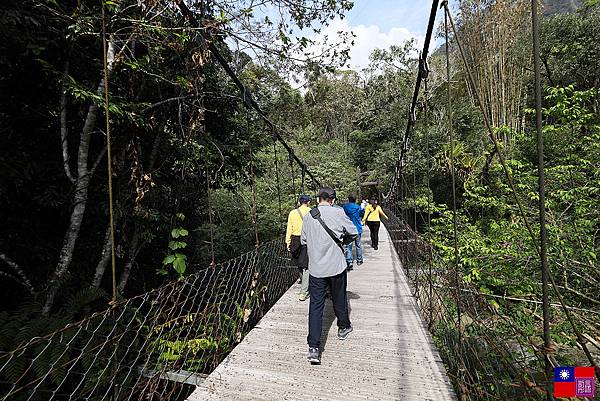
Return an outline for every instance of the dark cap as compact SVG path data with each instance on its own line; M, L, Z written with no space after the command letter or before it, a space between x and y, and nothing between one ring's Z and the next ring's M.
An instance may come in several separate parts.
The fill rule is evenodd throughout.
M336 198L336 191L333 189L328 187L325 187L321 188L318 194L318 197L322 199L332 199Z
M298 202L302 204L305 203L310 202L310 196L306 195L302 194L304 195L300 195L298 199Z

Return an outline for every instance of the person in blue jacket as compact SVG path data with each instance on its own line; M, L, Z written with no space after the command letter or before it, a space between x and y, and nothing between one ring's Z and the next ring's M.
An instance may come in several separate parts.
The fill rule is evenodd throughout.
M358 236L354 242L356 249L356 259L357 265L361 265L363 262L363 256L361 242L362 230L363 232L361 220L364 215L364 210L356 202L356 197L351 194L348 198L348 203L343 204L343 208L346 214L356 227L358 231ZM346 246L345 254L347 265L347 270L349 271L353 270L353 259L352 242Z

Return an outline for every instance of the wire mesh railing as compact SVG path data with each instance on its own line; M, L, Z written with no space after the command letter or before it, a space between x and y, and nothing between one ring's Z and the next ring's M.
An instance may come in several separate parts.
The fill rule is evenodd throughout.
M424 45L407 126L388 193L384 196L391 218L387 225L425 319L428 323L460 399L553 399L552 384L553 368L566 365L591 366L596 378L600 378L600 316L597 297L598 280L589 272L596 272L595 233L591 229L586 234L595 239L569 249L568 243L555 235L554 247L548 248L548 232L554 234L563 228L555 221L549 226L545 217L547 212L545 174L547 160L543 150L541 88L539 69L539 31L537 2L532 2L532 32L535 69L537 152L537 186L526 196L515 182L515 172L496 136L496 129L487 117L483 98L477 89L471 64L465 56L460 32L456 27L447 1L433 0L428 29L430 36L439 3L444 12L446 102L444 109L445 136L447 140L448 188L437 192L442 209L433 210L431 179L432 168L429 135L428 74L427 59L428 41ZM452 73L450 67L451 41L457 51L472 99L481 110L483 125L493 147L489 164L497 158L510 199L507 203L512 210L510 222L497 214L490 228L476 227L465 203L457 208L458 200L455 159L455 132ZM423 157L410 151L410 135L415 133L417 118L416 111L421 81L425 88L423 111L426 168L416 166ZM427 238L414 233L419 225L426 227ZM553 265L560 266L562 286L552 269ZM593 257L582 262L574 248ZM427 210L423 209L423 188L427 194ZM424 176L419 184L415 176L420 169ZM562 218L571 207L570 203L561 213ZM405 179L413 174L412 187ZM574 217L570 224L578 226ZM440 221L431 223L441 215Z
M297 268L291 265L284 241L277 240L261 245L252 251L151 291L115 304L112 308L98 313L42 337L34 338L11 351L0 353L0 401L40 400L172 400L183 399L191 389L190 384L209 374L293 283L297 277Z
M257 203L257 176L255 155L249 145L252 222L256 247L252 251L219 264L215 264L212 193L218 187L214 181L220 169L210 172L207 164L206 177L211 264L198 272L137 296L116 303L117 291L114 283L112 307L55 331L39 329L34 331L50 333L29 339L11 350L0 349L0 401L43 400L182 400L193 386L214 370L231 350L296 280L298 272L291 262L283 240L260 243ZM308 188L316 190L320 183L313 173L285 140L279 129L262 109L255 98L220 51L218 45L220 39L210 38L208 32L202 29L201 19L206 17L202 11L198 16L181 0L176 5L193 30L192 38L208 49L239 90L241 102L246 106L245 119L248 137L253 136L250 111L254 110L257 120L263 121L272 136L275 188L269 188L269 178L265 178L265 189L270 190L269 199L277 199L278 217L262 223L270 233L280 233L283 213L285 187L292 191L292 199L297 196L296 190L304 191L306 178ZM292 186L281 182L286 164L282 157L287 153ZM297 189L293 163L298 164L300 179ZM108 79L104 79L105 93L109 94ZM113 284L116 279L113 259ZM284 153L278 154L278 147L283 147ZM205 6L197 3L198 10ZM107 97L106 106L108 112L109 101ZM254 150L269 149L264 146Z
M544 364L539 347L515 320L500 313L486 297L462 279L457 289L454 269L447 266L428 241L417 233L397 215L399 211L392 205L386 212L390 218L385 224L400 259L414 296L443 360L452 383L462 399L504 400L509 399L544 399Z
M518 297L507 294L502 295L483 291L465 279L463 273L456 275L456 268L442 259L426 236L417 233L405 220L412 221L407 212L393 202L389 202L385 211L390 218L385 223L400 259L414 296L442 358L453 385L463 400L547 399L545 361L548 356L554 366L559 366L558 362L572 360L572 355L577 346L560 346L556 344L554 349L546 350L540 334L542 321L539 315L542 302L535 297ZM588 310L588 319L577 319L578 324L587 325L587 331L598 329L598 324L590 325L592 320L598 322L593 310ZM555 321L560 321L562 308L561 304L552 304Z

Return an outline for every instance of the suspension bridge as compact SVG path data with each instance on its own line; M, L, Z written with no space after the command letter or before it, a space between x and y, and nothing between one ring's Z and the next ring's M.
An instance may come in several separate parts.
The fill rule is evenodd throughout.
M288 290L245 338L213 372L199 386L188 400L195 401L214 399L226 400L241 399L282 400L286 399L361 400L375 399L448 400L456 399L441 359L422 319L390 237L385 229L381 229L379 251L374 251L369 246L368 228L363 236L365 263L348 274L348 302L354 330L347 340L339 342L331 301L326 304L324 319L322 364L317 367L306 362L306 346L308 302L298 302L297 285Z
M282 240L259 243L249 252L222 263L199 268L196 273L134 297L114 302L110 307L41 337L30 338L15 348L0 352L0 400L153 400L256 399L359 399L461 400L551 399L550 369L566 359L549 341L549 310L565 318L565 329L574 334L582 358L597 369L593 338L581 332L583 317L599 312L566 305L547 267L543 212L543 168L540 172L540 238L533 231L527 215L522 214L541 261L542 301L481 292L461 277L458 264L455 182L453 175L453 235L455 246L455 263L448 265L439 257L428 236L418 233L418 226L429 226L430 191L427 191L427 215L418 223L417 206L406 203L408 198L416 199L417 186L405 174L422 83L425 89L423 113L427 113L427 59L434 23L441 2L433 1L408 121L394 175L384 200L389 219L382 230L380 251L367 251L365 264L349 275L348 299L355 330L345 342L335 339L331 310L325 319L323 365L313 367L305 361L307 304L295 300L297 271ZM285 148L291 162L300 166L302 189L306 176L315 190L321 183L285 140L210 40L200 37L240 90L242 100L273 133L276 169L278 165L277 146ZM493 305L498 302L511 303L529 302L542 309L543 330L539 333L527 333L520 325ZM449 33L463 53L447 2L441 1L445 22L447 72L449 68ZM519 196L488 120L484 120L519 208ZM182 0L179 9L194 28L201 26ZM448 88L449 143L453 146L450 84ZM537 27L536 1L532 2L535 34ZM473 79L467 61L462 57L469 81ZM553 304L548 301L550 289L559 301Z

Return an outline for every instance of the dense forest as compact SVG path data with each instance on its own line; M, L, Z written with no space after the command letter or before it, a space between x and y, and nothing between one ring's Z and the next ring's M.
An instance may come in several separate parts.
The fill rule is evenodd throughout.
M309 33L352 8L352 1L269 1L269 12L262 12L249 1L200 1L192 5L201 25L193 29L174 1L80 1L28 0L0 4L0 205L0 279L3 285L0 342L4 350L107 306L111 296L111 249L108 166L110 161L114 228L115 278L119 298L131 297L240 254L281 235L287 212L301 192L313 194L316 189L254 110L245 107L241 93L209 51L207 40L213 43L282 134L320 182L336 188L341 199L352 193L362 196L386 195L396 166L419 62L416 41L372 52L369 66L360 72L344 68L353 37L345 36L315 57ZM539 336L539 311L525 303L506 309L501 297L538 301L540 292L539 260L482 119L484 112L491 122L527 217L535 223L538 203L530 5L528 1L457 0L457 24L476 83L471 86L453 36L446 54L442 26L437 28L426 93L422 91L404 173L408 188L400 201L413 229L428 237L443 260L453 264L451 154L456 175L459 262L462 279L483 294L500 297L489 304L519 320L532 337ZM547 1L541 28L544 135L546 145L547 205L549 264L566 303L572 307L597 359L600 354L600 266L598 262L600 236L600 1ZM575 363L587 362L564 318L557 312L552 327L552 339ZM448 144L446 57L450 59L452 128L457 138L453 148ZM473 93L483 96L483 112L478 106ZM300 77L306 84L299 89L293 77ZM46 316L60 316L52 326ZM106 137L112 142L109 161Z

